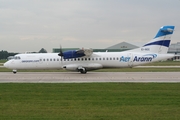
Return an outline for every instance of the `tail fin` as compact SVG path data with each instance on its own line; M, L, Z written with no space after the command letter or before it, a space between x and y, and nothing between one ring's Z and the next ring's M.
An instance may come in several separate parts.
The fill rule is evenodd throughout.
M132 50L130 51L134 52L138 52L153 53L166 54L168 50L170 43L171 39L171 35L173 34L175 26L164 26L160 28L156 36L150 41L143 46L139 48Z

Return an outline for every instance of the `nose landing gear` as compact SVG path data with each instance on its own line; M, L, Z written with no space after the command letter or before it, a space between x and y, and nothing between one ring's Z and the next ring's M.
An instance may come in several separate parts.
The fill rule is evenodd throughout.
M17 70L13 70L13 73L16 74L17 72Z

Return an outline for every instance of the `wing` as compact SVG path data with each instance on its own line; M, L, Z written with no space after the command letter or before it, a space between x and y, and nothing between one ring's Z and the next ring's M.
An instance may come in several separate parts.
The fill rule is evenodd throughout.
M86 49L82 48L82 49L76 51L77 54L84 54L86 56L91 56L93 52L93 49L89 48L91 49Z

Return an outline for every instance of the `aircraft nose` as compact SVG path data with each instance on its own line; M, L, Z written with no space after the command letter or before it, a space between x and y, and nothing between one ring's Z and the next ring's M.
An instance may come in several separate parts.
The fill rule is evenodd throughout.
M9 62L5 62L4 65L4 67L8 68L9 66Z

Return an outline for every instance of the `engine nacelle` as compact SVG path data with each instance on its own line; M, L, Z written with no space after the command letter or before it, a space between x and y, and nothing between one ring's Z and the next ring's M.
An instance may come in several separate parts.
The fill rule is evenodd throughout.
M63 52L63 58L65 59L76 58L85 56L84 52L78 52L75 50L69 50L71 51L67 51Z
M63 52L63 55L64 59L76 58L85 56L89 56L92 55L93 51L92 49L80 49L78 50L71 50Z

